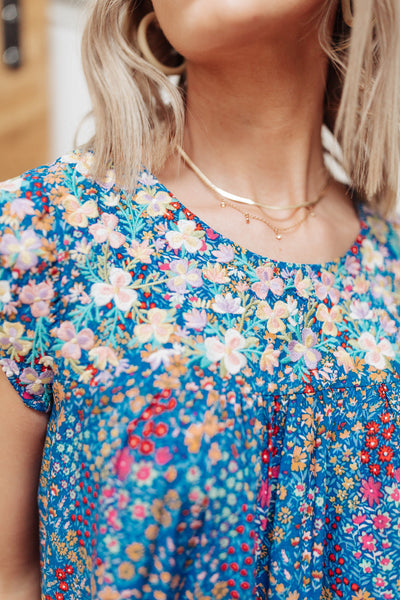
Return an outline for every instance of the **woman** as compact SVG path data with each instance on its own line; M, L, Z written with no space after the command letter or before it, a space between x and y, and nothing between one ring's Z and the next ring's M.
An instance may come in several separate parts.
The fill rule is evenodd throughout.
M84 61L94 105L96 135L88 147L2 185L1 251L1 410L0 589L6 600L228 599L233 598L384 600L400 598L400 463L399 344L400 252L397 227L381 215L394 209L399 157L400 8L397 0L246 0L152 0L96 0L84 36ZM328 175L321 140L322 123L336 132L351 186L345 186ZM41 573L39 569L36 498L38 485ZM178 88L165 75L179 74Z

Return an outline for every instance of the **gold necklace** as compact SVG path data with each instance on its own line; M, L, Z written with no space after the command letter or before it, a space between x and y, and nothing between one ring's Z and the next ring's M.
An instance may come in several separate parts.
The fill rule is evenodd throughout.
M180 145L177 145L177 150L181 157L190 169L197 175L199 179L219 197L244 204L263 207L265 209L274 211L295 210L302 208L313 207L320 200L314 200L302 203L284 206L269 205L267 204L257 202L252 199L236 195L226 191L212 183L208 178L192 160Z
M282 234L295 231L307 220L309 216L315 217L314 208L318 204L325 194L332 177L328 174L325 184L316 199L305 203L283 207L271 206L254 202L253 200L234 195L224 191L213 184L192 161L181 147L177 146L178 151L184 161L207 187L214 193L219 201L222 208L229 206L242 214L245 218L246 223L250 225L250 219L258 220L266 224L274 233L277 240L282 240ZM271 210L286 210L291 209L296 211L300 208L306 208L306 215L290 226L284 227L278 227L267 219L242 210L229 200L246 204L250 204L262 207Z

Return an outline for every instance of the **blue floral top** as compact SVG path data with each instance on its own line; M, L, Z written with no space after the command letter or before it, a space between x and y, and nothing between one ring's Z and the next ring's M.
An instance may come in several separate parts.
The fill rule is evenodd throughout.
M87 175L92 155L75 153L2 184L0 199L0 364L27 406L50 414L39 488L43 600L246 600L252 598L263 600L391 600L400 598L400 314L400 255L398 226L361 209L359 236L343 258L323 264L304 265L274 261L237 245L190 212L147 171L142 172L134 196L116 188L112 170L101 186Z

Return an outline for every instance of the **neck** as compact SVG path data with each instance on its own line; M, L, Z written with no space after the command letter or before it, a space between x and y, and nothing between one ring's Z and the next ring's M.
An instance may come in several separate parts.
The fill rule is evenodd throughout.
M295 44L277 40L258 49L242 47L234 58L218 53L218 63L188 62L188 80L187 115L185 138L185 149L191 157L216 185L240 195L253 198L257 201L283 205L309 201L311 194L317 195L326 178L321 141L321 130L327 62L317 39L303 39Z

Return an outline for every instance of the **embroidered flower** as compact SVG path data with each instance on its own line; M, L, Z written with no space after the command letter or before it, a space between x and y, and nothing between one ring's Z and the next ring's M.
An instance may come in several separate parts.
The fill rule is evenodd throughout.
M387 339L383 338L377 343L377 342L373 335L368 332L364 332L359 338L358 342L360 349L366 351L365 360L366 363L378 369L384 369L386 365L386 360L394 357L394 351L392 345Z
M315 369L322 356L320 352L316 349L314 347L317 342L316 334L309 328L306 328L302 330L301 342L293 340L289 342L288 348L290 359L295 362L300 360L303 358L308 369L312 370Z
M95 303L99 306L103 306L112 301L114 302L117 308L124 312L129 310L137 300L137 292L129 287L132 283L132 276L123 269L112 267L110 271L109 278L110 283L96 283L92 285L90 294L94 299Z
M267 296L269 292L276 296L282 296L284 289L284 285L283 280L279 277L275 276L272 268L268 266L262 266L256 268L255 272L260 281L252 284L251 288L256 294L260 299L264 300Z
M115 230L118 224L119 220L117 216L113 214L103 213L101 216L101 221L89 226L89 230L97 243L101 243L108 242L111 247L118 248L124 244L126 237L125 235Z
M31 305L31 312L34 317L38 317L47 316L50 311L50 303L54 296L54 291L51 283L43 282L36 284L32 282L22 288L20 296L20 302Z
M240 352L246 347L246 339L235 329L230 328L226 332L222 343L218 337L212 337L205 340L206 355L209 360L213 362L222 362L229 374L236 374L245 366L247 362L246 356Z
M197 263L195 261L191 262L184 258L185 259L171 261L169 265L169 272L170 278L167 282L167 285L170 290L182 294L188 292L188 288L194 288L201 287L203 283L200 270L196 268Z
M81 359L81 349L90 350L94 344L94 334L90 329L85 328L77 332L74 325L69 321L64 321L58 329L57 332L57 337L61 340L65 342L61 348L61 355L65 358L77 360Z

